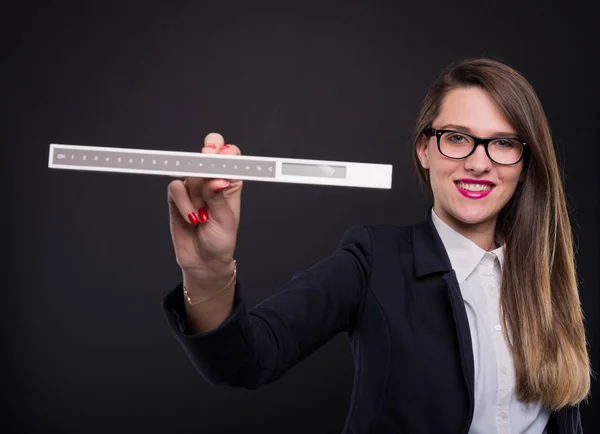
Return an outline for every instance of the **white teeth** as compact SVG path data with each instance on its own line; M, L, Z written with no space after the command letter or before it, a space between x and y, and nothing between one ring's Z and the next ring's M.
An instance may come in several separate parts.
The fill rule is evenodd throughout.
M477 184L458 182L458 186L462 189L464 189L470 191L478 192L491 190L492 186L489 184Z

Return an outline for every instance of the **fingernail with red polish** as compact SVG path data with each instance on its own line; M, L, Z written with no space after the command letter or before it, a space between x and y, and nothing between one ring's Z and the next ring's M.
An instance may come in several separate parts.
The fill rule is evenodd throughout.
M188 214L188 218L192 224L197 225L199 222L198 218L194 212L192 212Z
M214 144L206 144L205 146L209 148L211 148L216 149L216 145Z
M201 222L205 222L209 220L209 216L208 213L205 208L199 208L198 212L199 216Z
M230 147L229 145L224 145L220 148L222 149L226 149Z

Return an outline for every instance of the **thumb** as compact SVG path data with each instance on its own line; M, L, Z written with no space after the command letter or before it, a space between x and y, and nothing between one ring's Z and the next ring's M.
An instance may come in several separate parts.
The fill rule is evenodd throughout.
M218 223L227 227L230 225L237 226L239 218L239 196L241 193L241 183L234 181L226 181L228 186L224 186L224 180L220 179L214 179L204 183L202 195L211 221Z

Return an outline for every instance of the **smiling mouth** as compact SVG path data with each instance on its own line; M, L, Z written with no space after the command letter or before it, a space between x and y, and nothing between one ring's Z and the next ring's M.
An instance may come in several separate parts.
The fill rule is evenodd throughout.
M455 182L455 183L460 189L472 192L486 192L492 190L494 187L494 185L490 183L469 183L458 181L459 182Z

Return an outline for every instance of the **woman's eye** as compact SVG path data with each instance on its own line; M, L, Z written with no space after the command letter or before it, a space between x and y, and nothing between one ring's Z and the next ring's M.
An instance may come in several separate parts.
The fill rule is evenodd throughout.
M499 140L494 141L493 145L506 148L510 148L515 146L514 142L510 140L499 139Z
M450 140L457 143L461 143L462 141L466 140L464 136L457 134L455 134L450 137Z

